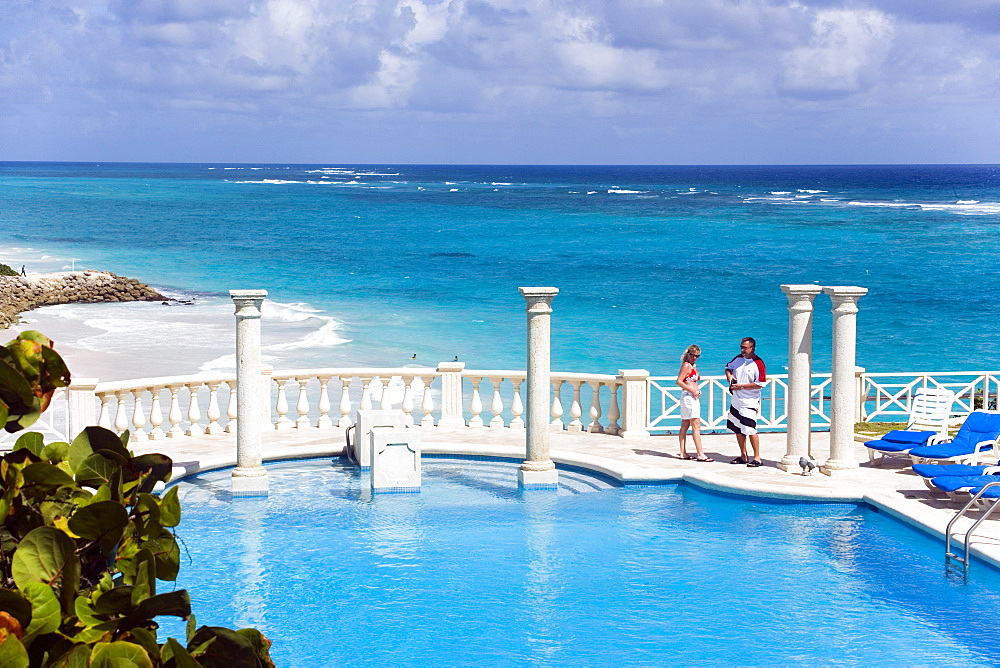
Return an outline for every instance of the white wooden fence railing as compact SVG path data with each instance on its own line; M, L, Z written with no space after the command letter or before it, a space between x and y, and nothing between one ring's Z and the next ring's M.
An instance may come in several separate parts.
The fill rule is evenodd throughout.
M341 368L263 371L261 389L266 399L265 423L277 430L348 427L357 408L398 408L405 413L410 423L421 427L524 428L524 371L465 369L463 363L443 363L437 367ZM90 379L75 379L69 391L58 390L50 408L31 429L42 432L51 440L68 440L85 426L98 424L120 432L129 429L135 441L233 433L237 422L234 375L195 375L103 383ZM650 376L644 371L623 371L618 375L552 373L551 429L627 436L676 432L680 423L680 391L672 377ZM868 373L857 369L857 421L904 421L909 412L915 391L923 387L945 387L957 393L953 416L961 416L976 409L996 410L1000 396L1000 372ZM702 428L707 431L725 430L728 395L724 376L702 377ZM761 429L782 431L786 425L785 399L787 375L773 375L763 393ZM830 374L814 374L812 386L812 428L829 428ZM19 435L0 432L0 443L10 444Z

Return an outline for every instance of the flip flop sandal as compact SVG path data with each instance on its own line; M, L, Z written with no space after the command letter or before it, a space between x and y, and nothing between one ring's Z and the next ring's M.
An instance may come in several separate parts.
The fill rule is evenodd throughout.
M711 458L707 457L705 458L696 458L696 461L701 462L711 462L715 461Z
M729 463L733 464L748 464L748 460L741 456L734 459Z
M747 467L761 467L762 465L762 461L758 460L751 460L751 461L747 463Z
M687 455L679 457L684 460L696 460L696 457L691 455Z

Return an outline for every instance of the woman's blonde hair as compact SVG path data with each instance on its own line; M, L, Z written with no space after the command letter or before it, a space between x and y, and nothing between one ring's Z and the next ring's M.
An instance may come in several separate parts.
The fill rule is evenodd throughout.
M699 346L693 344L688 347L684 353L681 358L682 363L686 361L689 354L701 355L701 350Z

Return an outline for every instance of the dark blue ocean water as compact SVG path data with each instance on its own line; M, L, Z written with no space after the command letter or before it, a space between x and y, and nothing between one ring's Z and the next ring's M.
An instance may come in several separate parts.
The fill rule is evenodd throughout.
M1000 249L1000 166L609 167L225 165L0 163L0 261L14 263L29 250L51 255L43 269L59 263L108 269L161 287L213 295L235 288L266 288L274 300L299 309L282 354L315 364L404 364L414 353L426 365L458 356L476 369L524 366L524 303L517 286L558 286L553 315L554 369L611 373L621 368L647 368L655 374L674 374L681 351L692 342L703 346L702 374L717 373L738 350L739 337L751 335L774 373L786 360L787 314L781 283L866 286L871 292L860 301L858 363L872 371L973 370L1000 368L1000 277L995 266ZM815 348L817 372L830 362L830 299L817 297ZM265 326L280 334L281 319Z

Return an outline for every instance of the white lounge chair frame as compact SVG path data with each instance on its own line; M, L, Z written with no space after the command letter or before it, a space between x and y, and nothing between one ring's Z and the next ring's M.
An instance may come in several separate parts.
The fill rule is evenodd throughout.
M914 395L908 422L905 431L933 431L937 434L931 440L947 437L950 416L955 397L955 393L951 390L940 388L920 388ZM908 452L885 452L871 447L867 447L870 461L874 465L878 465L888 456L898 456L909 457ZM876 453L882 456L876 461Z

